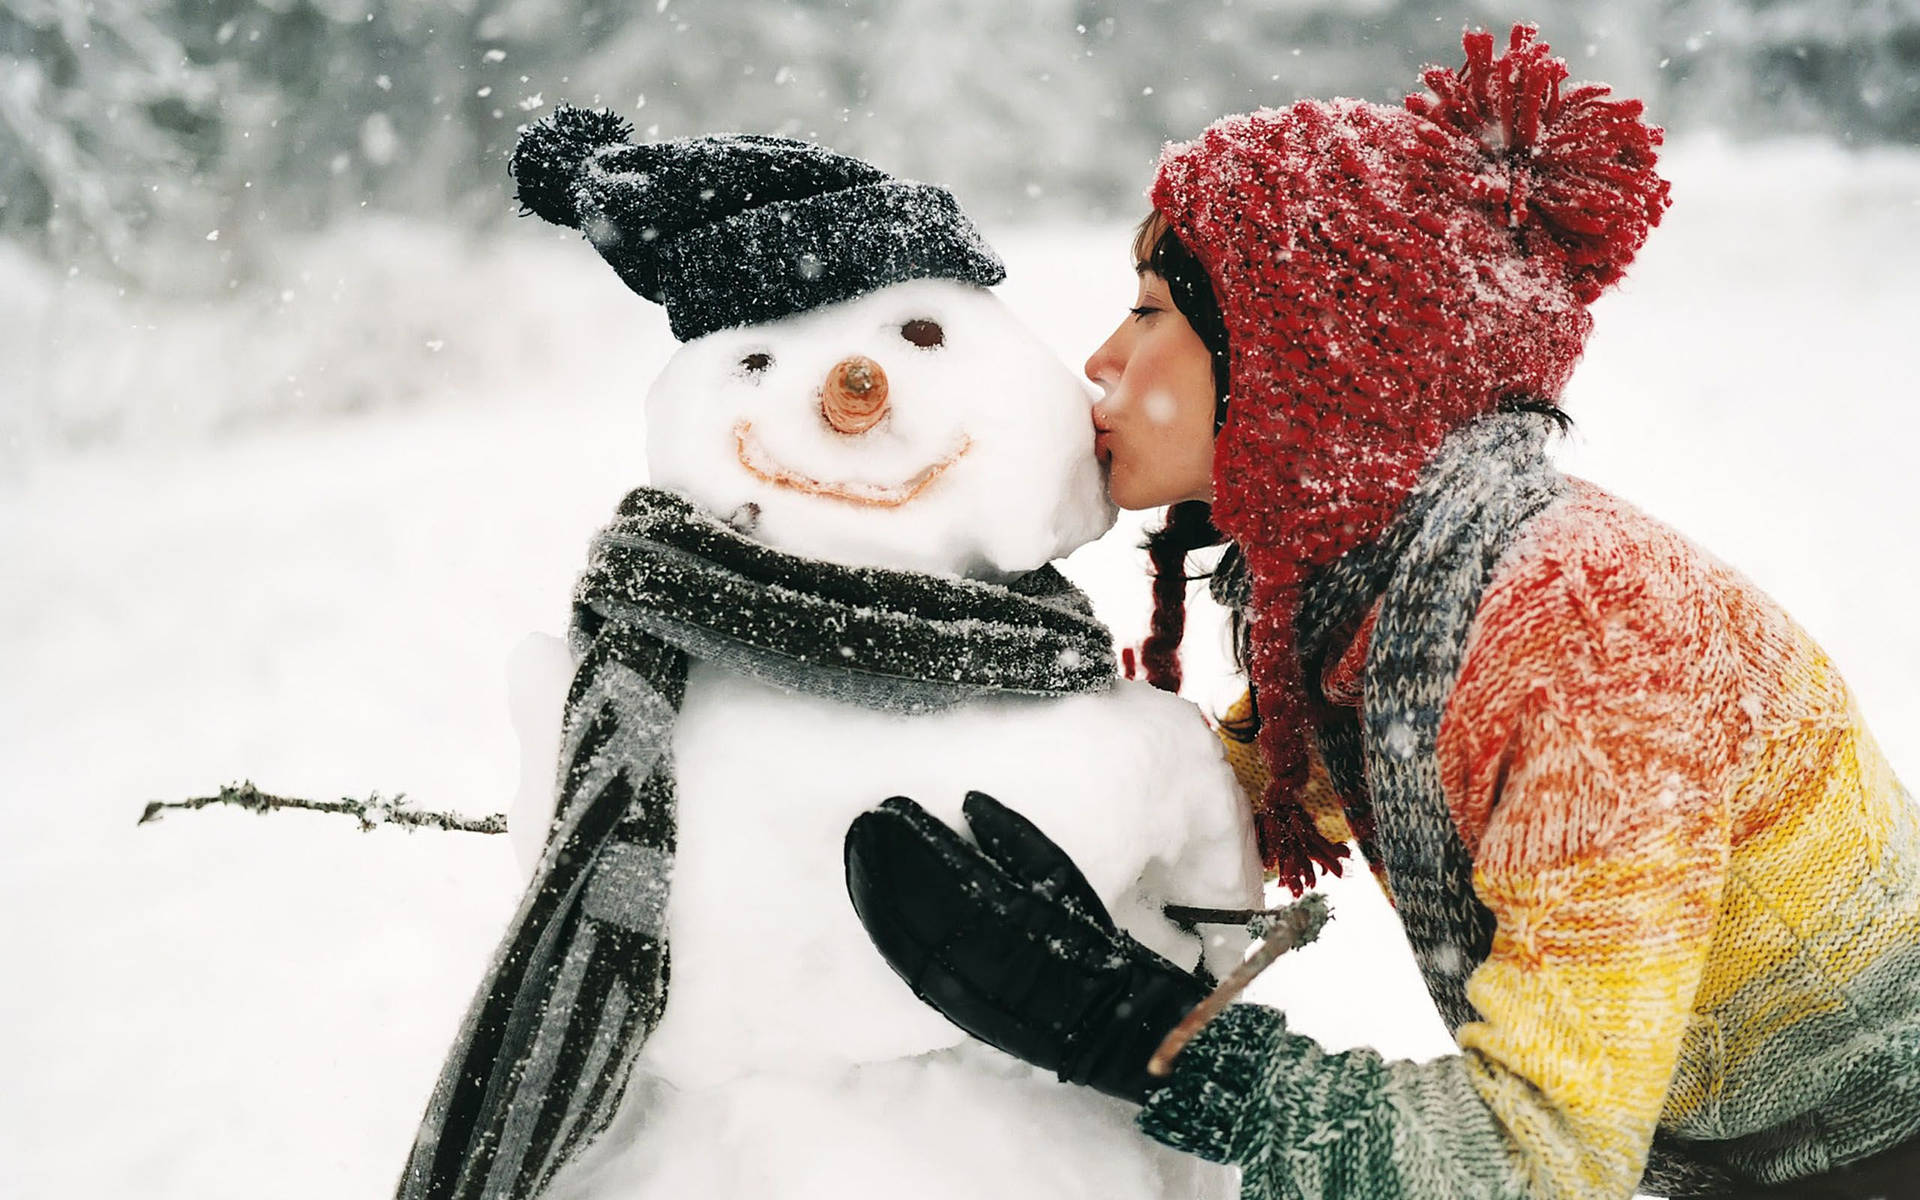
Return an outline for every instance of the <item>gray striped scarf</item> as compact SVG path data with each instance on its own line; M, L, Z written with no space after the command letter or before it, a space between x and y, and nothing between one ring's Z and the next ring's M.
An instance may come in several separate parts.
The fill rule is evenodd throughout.
M776 552L705 514L674 493L642 488L626 497L614 522L598 535L576 591L570 641L577 661L564 721L556 813L545 852L473 1001L435 1086L397 1193L400 1200L503 1200L535 1196L612 1118L639 1050L665 1009L669 967L665 909L675 847L674 786L668 748L693 657L783 688L900 712L926 712L994 694L1062 695L1103 690L1114 680L1112 641L1083 596L1049 566L1004 585L826 563Z

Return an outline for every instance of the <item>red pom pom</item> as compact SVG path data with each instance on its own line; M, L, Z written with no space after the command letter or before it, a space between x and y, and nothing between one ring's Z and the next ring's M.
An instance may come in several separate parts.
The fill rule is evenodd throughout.
M1583 84L1561 93L1569 68L1536 38L1535 26L1515 25L1505 55L1494 58L1492 33L1478 30L1464 35L1465 65L1458 71L1432 66L1421 75L1431 93L1406 97L1406 109L1480 145L1489 169L1466 184L1471 193L1505 210L1509 226L1543 228L1565 253L1568 282L1581 302L1590 302L1622 275L1669 203L1669 184L1653 172L1663 131L1641 120L1642 104L1637 100L1611 98L1607 85Z

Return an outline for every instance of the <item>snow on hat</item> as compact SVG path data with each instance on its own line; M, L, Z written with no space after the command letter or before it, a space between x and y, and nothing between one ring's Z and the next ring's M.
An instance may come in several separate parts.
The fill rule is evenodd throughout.
M1222 119L1193 142L1166 148L1149 196L1208 270L1230 334L1231 376L1227 417L1215 444L1213 520L1245 553L1252 584L1252 681L1262 720L1260 741L1275 778L1255 813L1267 866L1297 892L1311 884L1314 863L1336 872L1344 850L1321 837L1295 799L1306 777L1313 715L1295 631L1301 587L1314 570L1380 535L1447 434L1478 416L1512 403L1557 397L1592 327L1586 306L1621 275L1668 204L1668 185L1653 172L1661 131L1642 122L1640 101L1610 98L1606 85L1561 86L1569 72L1529 26L1514 26L1505 53L1496 58L1490 32L1469 32L1462 69L1427 68L1422 77L1429 90L1394 107L1351 100L1314 101Z
M630 289L666 307L674 335L683 342L732 326L757 323L845 300L909 279L939 277L993 286L1005 277L1004 267L944 188L893 178L872 165L807 142L755 135L724 135L633 145L630 125L617 115L564 105L522 133L509 165L522 205L547 221L582 230Z

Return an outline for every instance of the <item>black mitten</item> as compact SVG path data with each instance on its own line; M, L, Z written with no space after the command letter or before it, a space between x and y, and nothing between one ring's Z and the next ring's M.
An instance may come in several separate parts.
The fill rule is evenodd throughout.
M962 810L979 846L969 843L910 799L895 797L854 819L844 843L847 884L854 908L881 954L919 997L973 1036L1069 1081L1139 1103L1163 1081L1148 1077L1146 1063L1164 1036L1208 993L1201 981L1141 945L1115 925L1083 875L1066 854L1027 820L985 794L971 792Z

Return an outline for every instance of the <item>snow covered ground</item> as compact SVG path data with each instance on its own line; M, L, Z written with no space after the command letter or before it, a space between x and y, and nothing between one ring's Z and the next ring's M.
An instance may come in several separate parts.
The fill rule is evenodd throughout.
M134 828L146 800L200 795L231 779L316 798L403 790L421 806L503 810L518 778L503 664L524 632L558 630L586 539L639 476L641 394L670 345L659 312L630 296L584 246L537 232L476 246L438 232L371 223L291 253L265 303L164 307L48 281L0 247L0 816L0 959L11 982L0 999L0 1193L10 1197L331 1200L388 1193L448 1037L517 892L506 839L385 829L362 836L346 818L206 811ZM1920 308L1920 154L1689 144L1668 156L1676 206L1624 290L1600 302L1596 338L1567 398L1581 428L1561 460L1683 528L1771 589L1834 654L1902 775L1920 779L1920 491L1916 491L1912 328ZM1324 940L1275 966L1258 993L1326 1042L1425 1058L1449 1047L1386 908L1365 878L1332 883L1336 917ZM1012 269L1007 298L1075 363L1101 338L1131 297L1124 229L996 230ZM1146 601L1134 521L1068 563L1124 639L1142 633ZM1217 630L1197 623L1190 641L1194 696L1216 708L1230 697Z

